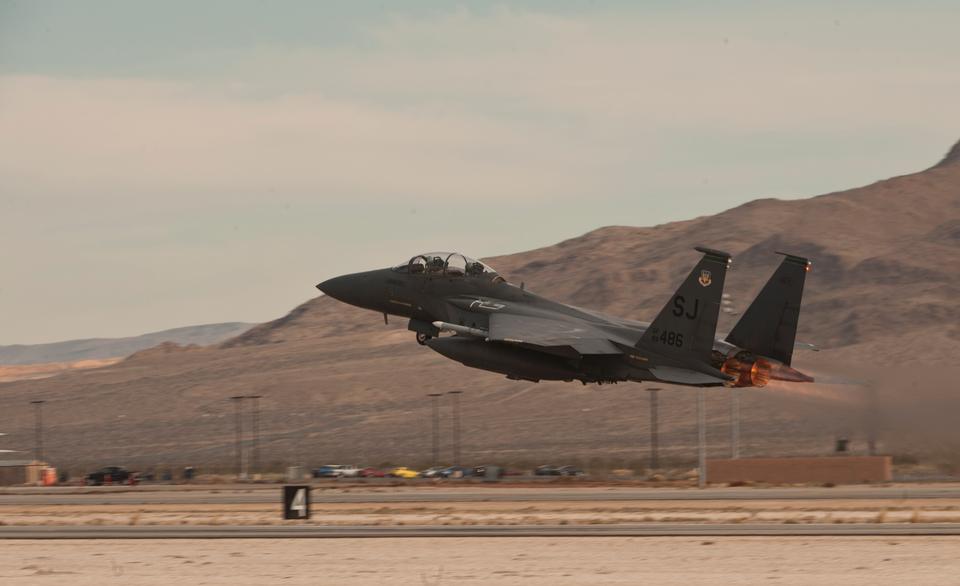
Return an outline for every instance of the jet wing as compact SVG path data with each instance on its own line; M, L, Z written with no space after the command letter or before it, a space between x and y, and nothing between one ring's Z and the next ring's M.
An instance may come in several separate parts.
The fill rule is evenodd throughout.
M621 354L622 352L613 342L610 334L585 321L535 316L499 313L490 315L489 324L488 340L516 344L553 354L568 355L576 354L583 355ZM627 341L623 341L627 346L632 345Z

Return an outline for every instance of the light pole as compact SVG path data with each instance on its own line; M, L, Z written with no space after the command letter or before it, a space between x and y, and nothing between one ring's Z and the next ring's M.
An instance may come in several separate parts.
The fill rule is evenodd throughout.
M705 388L698 388L697 405L698 433L698 484L699 488L705 488L707 480L706 476L707 472L706 467L706 436L705 413Z
M259 399L263 397L260 395L250 395L245 398L253 400L252 421L253 444L252 446L251 471L255 474L260 473L260 439L259 437L260 425Z
M431 393L426 396L430 397L432 405L432 464L435 467L439 466L440 450L439 423L439 398L443 393Z
M235 410L235 439L236 461L236 475L238 479L242 479L244 475L243 470L242 437L242 404L243 396L231 396L230 400L234 402Z
M730 417L731 433L731 459L738 459L740 456L740 450L739 446L740 440L740 420L739 387L731 387Z
M460 396L464 391L449 391L448 394L452 395L453 427L453 453L454 463L457 467L461 465L460 452L460 435L461 431L460 426Z
M34 405L35 419L35 459L39 462L44 462L43 432L42 421L42 405L46 402L43 400L33 400L29 402Z
M867 436L868 456L874 456L877 454L877 433L879 426L879 409L877 392L875 387L872 386L866 390L867 404L866 414L867 420Z
M649 444L650 454L650 468L654 470L659 469L659 440L658 427L659 423L658 416L658 394L661 388L648 388L649 393L650 423L650 440Z

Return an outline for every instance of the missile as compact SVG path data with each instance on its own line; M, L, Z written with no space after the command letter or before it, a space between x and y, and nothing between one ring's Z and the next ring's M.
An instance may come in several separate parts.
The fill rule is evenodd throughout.
M486 339L488 335L488 331L480 329L439 321L433 321L432 325L442 331L450 331L459 334L472 336Z

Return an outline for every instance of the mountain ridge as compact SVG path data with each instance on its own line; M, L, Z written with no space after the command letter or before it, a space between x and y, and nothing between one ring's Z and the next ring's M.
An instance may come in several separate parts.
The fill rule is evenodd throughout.
M112 338L87 338L37 344L24 344L0 345L0 365L22 365L82 361L124 357L138 351L144 350L165 342L180 344L208 345L218 343L256 325L242 322L225 322L174 328L132 336Z
M958 141L945 155L941 161L934 166L940 166L954 164L960 164L960 141Z

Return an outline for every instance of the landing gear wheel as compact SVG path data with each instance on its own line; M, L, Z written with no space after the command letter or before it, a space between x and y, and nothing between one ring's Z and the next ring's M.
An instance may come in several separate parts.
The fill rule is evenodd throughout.
M432 335L417 332L416 335L416 339L417 343L421 345L425 345L428 340L432 339Z

